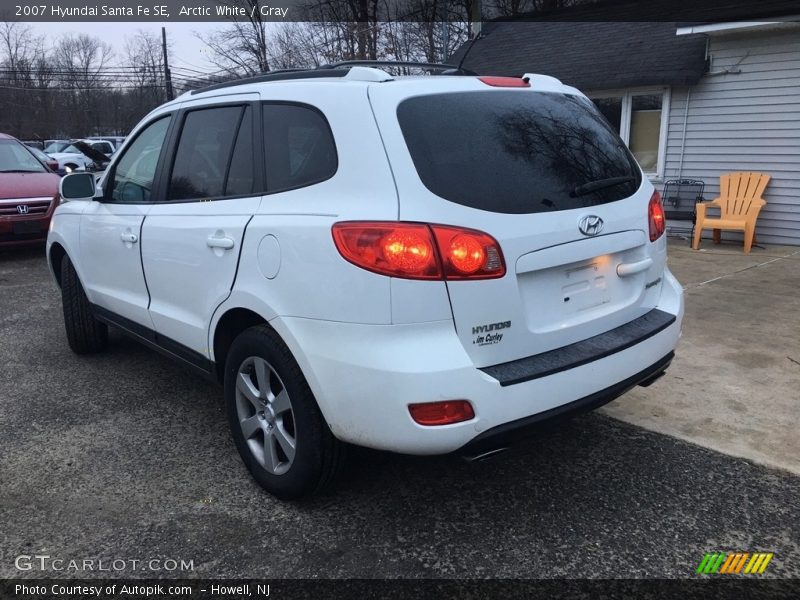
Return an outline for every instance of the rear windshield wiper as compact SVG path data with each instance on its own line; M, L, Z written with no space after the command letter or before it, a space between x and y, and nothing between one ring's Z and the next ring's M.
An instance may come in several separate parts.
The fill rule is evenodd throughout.
M573 189L570 195L573 197L579 197L602 189L635 181L635 177L631 176L621 176L591 181L578 186Z

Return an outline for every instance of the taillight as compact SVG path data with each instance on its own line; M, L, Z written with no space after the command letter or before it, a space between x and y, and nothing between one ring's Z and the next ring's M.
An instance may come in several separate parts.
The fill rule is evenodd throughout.
M334 224L332 231L334 242L342 257L359 267L380 274L399 278L432 280L437 279L455 280L500 278L505 274L505 266L499 245L494 238L483 232L458 227L401 222L343 222Z
M477 77L484 84L494 87L530 87L530 82L526 79L515 77L490 76Z
M431 225L436 240L443 265L445 279L451 280L468 279L486 279L502 277L505 273L505 267L500 248L496 240L487 234L479 231L442 225Z
M409 411L411 416L416 423L426 426L435 426L451 424L470 420L474 418L474 411L470 403L465 400L454 400L448 401L414 404L409 405Z
M648 210L649 220L649 235L651 243L655 241L665 232L666 224L665 214L661 202L659 191L654 191L649 202Z
M418 279L441 279L441 270L430 231L427 225L413 223L343 222L334 224L332 231L335 244L341 255L351 263L370 271L389 276Z

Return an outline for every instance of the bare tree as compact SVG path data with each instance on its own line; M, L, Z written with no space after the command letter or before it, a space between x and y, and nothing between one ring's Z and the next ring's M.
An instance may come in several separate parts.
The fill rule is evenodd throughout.
M280 69L315 66L319 64L344 60L387 59L445 62L468 37L473 0L305 0L301 7L304 23L271 24L263 22L257 10L265 0L218 0L222 4L244 8L247 15L251 15L207 36L199 36L211 50L213 63L232 76L250 75L267 71L269 66ZM483 18L547 11L595 0L489 0Z
M41 38L33 33L31 27L23 23L12 21L0 22L0 87L0 97L3 105L11 109L1 111L0 123L3 130L17 133L36 122L34 113L36 106L32 90L35 86L35 67L43 51Z
M324 46L318 36L317 28L313 24L304 22L271 23L268 51L269 60L272 67L276 69L309 68L319 66L326 61L324 50Z
M450 0L409 0L405 3L393 2L383 29L383 40L386 56L399 60L435 62L446 62L448 57L467 39L468 20L464 4Z
M211 52L210 61L222 70L234 75L252 75L270 71L267 46L267 25L261 14L261 6L266 3L262 0L219 0L220 4L242 9L246 16L234 19L231 25L207 35L196 34L198 38L206 44Z
M589 4L597 0L493 0L492 13L502 17L511 17L525 14L544 13L581 4Z
M34 35L31 27L21 22L9 21L0 22L0 45L2 45L2 65L8 72L12 80L20 74L29 72L33 62L35 53L40 44L40 38Z
M444 62L466 38L471 0L311 0L306 6L306 18L311 21L323 48L321 52L331 61L354 59L377 59Z
M161 37L152 31L139 30L126 38L124 51L127 64L118 67L121 71L120 83L129 88L126 94L118 99L121 118L114 121L130 128L143 114L167 100L164 62Z
M212 74L192 74L190 69L175 79L176 86L187 89L275 69L306 68L344 60L381 59L408 61L443 62L467 39L475 0L302 0L302 22L269 23L262 19L260 10L268 0L217 0L222 4L243 9L242 16L208 36L199 36L211 51L210 59L220 70ZM126 40L119 65L112 63L112 47L87 34L64 36L48 49L28 24L0 20L0 129L22 137L84 136L99 133L125 133L148 111L166 99L163 60L158 36L141 30ZM483 8L483 19L541 12L592 2L597 0L487 0ZM394 68L400 74L414 72L410 69Z
M381 28L378 0L311 0L304 8L306 18L314 23L314 27L318 37L323 45L323 54L334 60L371 59L379 59Z
M87 34L68 34L59 39L52 51L52 56L60 85L63 89L64 104L69 107L74 120L68 129L76 135L87 135L95 129L104 128L98 119L104 99L103 91L113 85L114 79L103 72L110 63L113 53L110 45Z
M133 87L134 94L144 98L149 102L160 103L166 101L166 91L165 72L162 46L160 37L149 31L139 30L133 35L128 37L125 44L125 51L128 63L127 67L130 71L129 82Z

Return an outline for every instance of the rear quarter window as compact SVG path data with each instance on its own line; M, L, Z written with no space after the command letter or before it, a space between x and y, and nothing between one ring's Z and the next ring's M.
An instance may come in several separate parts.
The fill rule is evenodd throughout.
M436 94L415 97L402 101L397 110L398 120L416 170L423 184L433 193L452 202L487 211L516 214L557 211L592 206L626 198L637 190L641 182L641 173L629 151L591 102L581 97L563 94L505 90Z
M267 188L269 192L278 192L312 185L329 179L336 173L338 166L338 158L335 142L329 125L323 114L315 108L308 105L294 104L266 103L263 107L263 118Z

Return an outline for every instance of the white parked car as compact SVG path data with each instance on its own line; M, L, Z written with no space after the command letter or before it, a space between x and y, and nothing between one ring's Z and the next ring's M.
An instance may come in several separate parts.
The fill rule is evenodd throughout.
M280 498L293 498L321 490L336 474L346 443L409 454L488 453L542 420L600 406L639 384L648 386L668 368L681 332L683 290L666 266L665 220L659 197L621 140L582 93L547 76L527 75L524 79L449 75L396 78L376 68L356 67L267 75L186 94L145 116L96 188L88 173L66 176L48 240L47 257L62 294L67 338L75 353L105 350L109 324L223 385L227 412L239 453L256 481Z
M91 136L86 138L87 141L107 141L111 144L115 151L119 149L123 144L126 138L125 136Z
M91 149L100 153L110 158L116 149L111 142L105 140L101 140L81 139L83 140L74 140L67 145L65 145L58 151L45 151L49 156L58 162L59 168L64 170L68 173L75 171L84 170L90 165L97 162L80 150L75 144L77 142L82 142L88 145Z

